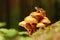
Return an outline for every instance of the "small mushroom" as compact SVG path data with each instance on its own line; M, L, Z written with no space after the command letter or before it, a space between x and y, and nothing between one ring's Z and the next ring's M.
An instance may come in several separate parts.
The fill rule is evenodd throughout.
M46 11L44 9L37 7L35 7L36 12L42 14L44 16L46 16Z
M24 27L26 27L26 22L24 21L21 22L20 21L18 25Z
M45 28L45 24L41 23L38 23L36 27L39 28Z
M50 24L52 22L46 17L45 16L43 20L41 20L41 23L48 24Z
M35 16L36 15L43 16L42 13L32 12L31 12L29 16Z
M38 21L34 18L30 16L28 16L23 20L27 23L38 23Z
M29 15L31 16L37 20L39 23L40 21L41 20L42 20L44 16L43 16L41 12L41 14L36 12L33 12Z

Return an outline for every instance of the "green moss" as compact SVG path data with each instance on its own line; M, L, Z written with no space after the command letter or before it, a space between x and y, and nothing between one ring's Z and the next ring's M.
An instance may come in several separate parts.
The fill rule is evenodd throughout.
M14 29L9 29L7 33L6 32L6 37L13 37L17 35L18 33L18 31Z
M40 38L39 40L42 38L40 37L43 36L43 39L46 40L52 40L54 37L56 33L58 34L56 35L60 34L60 21L59 21L46 27L42 32L42 30L38 30L31 36L35 37L34 40L36 38L38 40L39 36ZM57 37L59 36L56 36L56 38ZM60 39L60 36L59 37Z

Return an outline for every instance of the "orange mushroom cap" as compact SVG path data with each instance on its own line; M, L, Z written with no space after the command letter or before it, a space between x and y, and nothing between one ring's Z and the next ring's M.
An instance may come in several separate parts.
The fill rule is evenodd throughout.
M26 27L26 22L24 21L21 22L20 21L18 25L24 27Z
M46 17L45 16L43 20L41 20L41 23L48 24L50 24L52 22Z
M41 28L45 28L45 24L41 23L39 23L35 26Z
M38 23L38 21L34 18L30 16L28 16L23 20L27 23Z
M35 16L36 15L43 16L43 14L42 13L32 12L31 12L29 16Z

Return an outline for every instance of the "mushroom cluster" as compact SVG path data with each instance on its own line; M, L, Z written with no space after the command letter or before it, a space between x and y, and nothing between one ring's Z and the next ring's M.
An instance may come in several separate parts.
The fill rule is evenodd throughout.
M30 16L25 17L24 20L25 21L19 22L19 26L22 26L23 27L28 31L29 35L32 35L35 31L37 28L44 29L45 28L45 24L50 24L52 22L46 17L46 13L45 10L41 9L43 8L35 7L36 12L32 12L28 15Z

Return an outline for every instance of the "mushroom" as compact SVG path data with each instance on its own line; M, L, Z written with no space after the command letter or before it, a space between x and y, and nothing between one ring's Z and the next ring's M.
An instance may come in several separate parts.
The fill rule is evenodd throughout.
M29 15L31 16L37 20L39 23L40 21L41 20L42 20L44 16L43 16L41 12L41 14L36 12L33 12Z
M44 16L46 16L46 11L41 8L37 7L35 7L36 12L42 14Z
M41 23L48 24L50 24L52 22L46 17L45 16L43 20L41 20Z
M30 16L28 16L23 20L27 23L38 23L38 21L34 18Z
M20 21L18 25L24 27L26 27L26 22L24 21L21 22Z
M35 26L38 28L45 28L45 24L41 23L39 23Z
M29 16L35 16L36 15L43 16L42 13L32 12L31 12Z
M35 31L37 28L41 28L39 29L45 28L45 24L48 24L52 22L46 17L45 10L41 9L43 8L35 7L36 11L37 12L32 12L29 14L30 15L24 18L24 21L21 22L20 21L18 25L23 27L28 31L29 35L32 35Z

